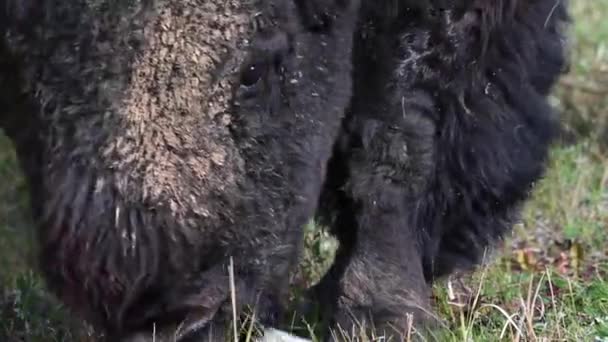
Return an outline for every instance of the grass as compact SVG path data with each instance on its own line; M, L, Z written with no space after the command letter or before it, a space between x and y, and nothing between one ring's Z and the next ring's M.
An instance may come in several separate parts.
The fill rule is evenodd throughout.
M433 332L435 341L608 341L608 233L608 159L605 148L608 144L607 116L608 104L608 20L603 19L608 13L608 0L581 0L571 2L577 22L572 32L573 55L571 72L564 77L553 99L564 111L564 120L574 140L554 148L548 173L537 186L532 200L526 206L522 222L515 227L514 232L488 260L486 264L471 274L459 274L434 286L435 308L443 321L443 326ZM26 188L8 139L0 136L0 183L0 341L94 341L88 328L69 317L64 309L46 293L39 276L33 271L35 248L32 225L28 217ZM311 225L307 230L307 247L301 269L306 283L319 278L331 259L335 244L323 231ZM308 331L314 328L298 321L294 323Z

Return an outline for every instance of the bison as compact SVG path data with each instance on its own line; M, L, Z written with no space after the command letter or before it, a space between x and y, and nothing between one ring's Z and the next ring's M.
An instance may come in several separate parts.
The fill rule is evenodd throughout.
M549 148L559 131L558 117L546 98L567 63L564 27L569 21L565 0L408 0L398 1L308 0L72 0L26 1L0 0L0 49L1 125L14 141L31 188L32 206L39 223L42 267L51 289L74 310L116 338L168 338L220 341L231 316L228 263L233 260L237 310L251 306L264 324L275 326L285 305L289 271L295 266L301 246L302 225L314 216L330 227L341 243L336 260L327 274L308 294L320 303L329 326L350 330L356 325L373 326L388 336L398 337L409 326L408 315L421 322L431 318L429 286L435 279L478 264L484 251L507 233L545 167ZM153 323L159 334L150 336Z
M111 341L132 338L148 340L221 340L232 317L231 299L236 301L238 312L254 306L262 323L273 326L280 315L287 295L288 275L297 259L304 224L314 215L326 168L351 92L351 48L359 1L230 0L0 0L0 105L0 126L13 141L31 190L31 202L39 233L41 268L50 289L73 311L107 333ZM237 298L230 298L229 280L233 281Z
M353 94L341 133L330 161L319 213L321 221L330 226L341 243L334 265L310 294L320 302L329 323L350 333L360 326L374 327L378 335L400 337L408 331L408 313L417 321L432 323L435 319L430 308L430 283L457 270L469 269L481 261L484 251L510 231L524 203L543 174L550 146L559 133L559 117L548 101L548 94L567 65L566 27L570 21L566 1L539 0L362 1L353 54Z

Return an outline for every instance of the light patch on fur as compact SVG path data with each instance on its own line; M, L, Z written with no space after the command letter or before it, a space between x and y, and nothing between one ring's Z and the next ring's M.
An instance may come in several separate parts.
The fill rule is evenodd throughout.
M61 184L77 181L64 178L66 165L79 164L81 170L87 170L96 180L93 190L111 190L125 205L142 204L148 209L169 210L182 222L202 222L200 219L219 220L219 196L229 197L232 190L243 176L242 159L230 133L232 90L238 75L224 73L218 78L218 71L237 55L241 56L253 32L252 18L260 11L259 2L244 0L169 0L153 1L133 0L122 2L110 0L49 0L45 5L45 20L37 23L32 35L13 27L6 35L7 48L23 60L23 92L34 94L40 105L40 115L46 128L44 132L47 160L45 167L48 175L57 175L54 183Z
M137 195L143 197L130 199L168 207L178 218L195 215L203 217L213 216L217 211L211 205L215 201L209 197L228 191L237 182L239 157L228 130L234 75L215 80L214 76L217 70L251 32L250 19L255 11L243 0L217 1L184 0L163 2L155 10L155 14L143 29L143 50L138 53L131 68L130 83L126 90L125 98L116 109L122 119L125 130L110 139L103 153L116 168L128 174L130 181L124 189L118 189L128 198Z

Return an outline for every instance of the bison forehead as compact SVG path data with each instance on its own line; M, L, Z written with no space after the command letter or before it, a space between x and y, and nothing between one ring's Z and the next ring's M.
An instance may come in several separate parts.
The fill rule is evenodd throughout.
M237 46L241 45L249 34L249 19L253 14L253 9L244 7L240 1L233 1L218 5L212 1L167 1L157 9L157 14L143 29L143 47L133 60L130 76L130 83L116 112L123 118L124 133L109 138L104 147L104 155L108 163L120 169L139 171L144 192L153 202L164 197L179 197L181 201L194 201L206 192L222 192L235 183L237 154L227 129L231 117L229 111L235 77L215 77ZM128 149L121 149L117 141L126 138L132 141ZM200 202L180 204L205 212Z
M238 181L240 158L227 129L231 119L229 110L235 76L217 75L228 60L232 60L252 34L251 20L259 9L250 0L165 0L157 1L135 0L124 1L102 0L51 0L38 10L39 24L9 34L9 40L14 50L26 58L25 91L35 92L42 107L42 119L47 122L48 164L51 172L70 163L78 163L108 179L125 200L155 205L162 202L179 211L213 212L212 208L204 208L205 198L225 191Z

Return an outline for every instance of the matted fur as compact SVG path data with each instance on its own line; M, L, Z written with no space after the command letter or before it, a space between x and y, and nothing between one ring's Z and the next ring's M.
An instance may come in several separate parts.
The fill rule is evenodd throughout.
M406 314L412 312L417 319L431 316L428 283L459 268L468 268L477 264L486 249L509 232L521 206L543 174L550 145L558 130L558 118L546 97L567 62L564 26L568 21L566 1L556 0L483 0L427 1L364 1L354 49L354 94L342 134L328 168L329 174L319 216L332 226L341 244L335 264L314 291L325 305L327 317L347 331L361 324L387 331L388 335L404 334L408 325Z
M286 295L288 272L296 259L304 224L313 214L328 160L350 92L350 59L357 1L316 1L313 7L291 0L57 0L41 1L1 0L0 9L2 25L0 85L2 89L0 124L14 141L31 187L32 201L40 227L41 265L51 289L72 309L117 339L138 331L152 331L152 322L157 327L156 341L193 333L217 334L200 339L220 340L223 326L231 318L227 266L230 257L234 258L238 306L257 306L263 323L274 324ZM184 322L179 332L172 329Z

